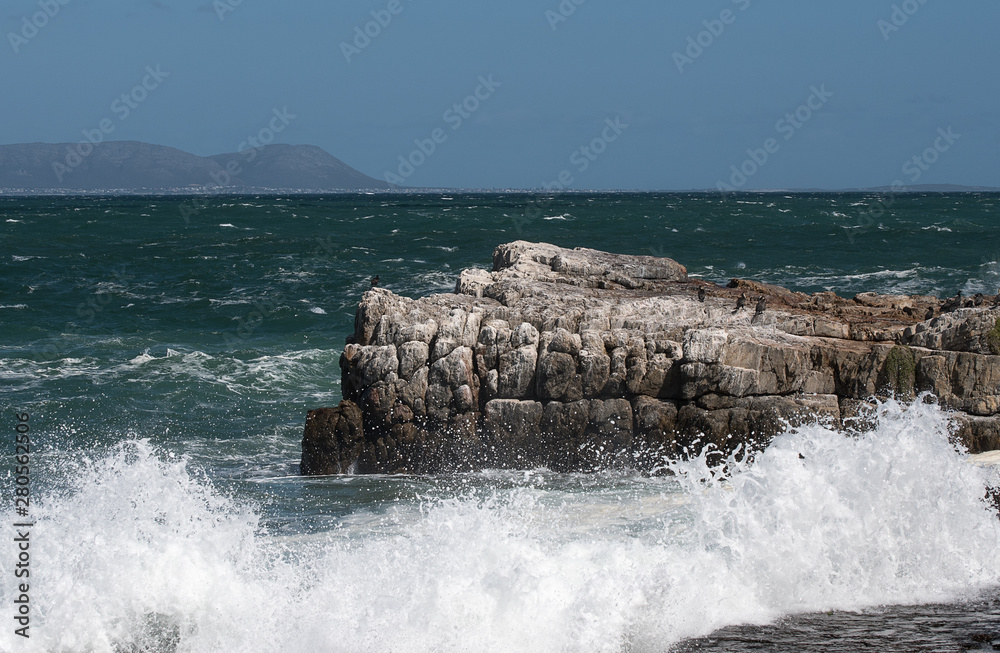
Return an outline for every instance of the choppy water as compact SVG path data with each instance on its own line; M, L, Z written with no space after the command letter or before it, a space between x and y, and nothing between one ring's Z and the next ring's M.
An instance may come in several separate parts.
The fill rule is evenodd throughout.
M699 460L675 465L676 476L649 478L622 473L562 475L542 470L428 477L296 477L304 411L340 400L338 358L357 300L375 273L395 292L412 296L451 289L461 267L488 267L493 246L518 238L677 258L693 273L722 283L737 275L808 290L992 294L1000 284L1000 195L901 196L872 224L856 215L881 198L861 195L566 195L550 199L510 194L433 196L215 197L185 223L181 198L0 198L0 427L13 441L14 411L29 412L37 449L32 454L32 638L26 642L13 634L14 506L4 501L0 529L0 650L73 651L554 651L813 650L837 642L845 652L866 638L878 650L976 650L1000 638L1000 521L982 500L986 484L999 482L995 468L974 465L947 443L947 419L934 405L884 405L878 429L854 440L813 425L781 436L752 466L730 460L726 479Z

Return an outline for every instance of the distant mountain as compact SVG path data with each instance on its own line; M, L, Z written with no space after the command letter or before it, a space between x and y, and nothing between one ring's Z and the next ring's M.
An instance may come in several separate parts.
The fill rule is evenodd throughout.
M366 176L316 146L270 145L234 153L202 157L173 148L132 141L114 141L94 145L73 143L51 144L37 143L0 146L0 188L31 190L196 190L223 187L236 189L344 190L394 188L389 183Z
M867 192L910 192L919 193L923 192L934 193L979 192L999 192L1000 188L994 187L970 186L950 184L918 184L905 186L901 189L894 187L886 186L861 189Z
M274 187L294 189L353 189L392 188L390 184L370 177L352 168L317 146L305 145L296 146L277 144L248 150L235 154L226 154L209 157L223 167L234 161L243 169L238 176L245 186L262 187Z
M777 188L746 190L735 191L735 192L776 194L781 193L805 193L816 194L839 193L877 193L886 194L909 193L961 193L965 192L976 193L993 193L1000 192L1000 187L971 186L951 184L917 184L917 185L846 188L833 189L829 188ZM687 192L719 194L719 189L695 189Z

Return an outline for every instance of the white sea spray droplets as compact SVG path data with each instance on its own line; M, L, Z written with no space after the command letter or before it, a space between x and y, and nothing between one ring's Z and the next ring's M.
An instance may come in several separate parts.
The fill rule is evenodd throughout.
M972 464L948 442L947 417L936 407L917 402L907 407L890 400L880 407L878 428L855 439L819 425L804 426L776 438L751 464L729 459L730 476L723 482L708 476L704 462L678 466L689 489L708 479L708 489L691 493L701 524L698 532L705 549L718 551L724 560L754 591L760 604L782 613L810 610L849 609L880 604L952 600L1000 582L1000 521L982 500L989 472Z

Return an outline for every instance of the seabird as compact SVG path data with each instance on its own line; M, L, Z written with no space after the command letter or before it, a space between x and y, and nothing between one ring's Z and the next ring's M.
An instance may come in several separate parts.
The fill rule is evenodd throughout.
M993 305L994 307L1000 306L1000 291L998 291L998 293L994 300Z
M982 305L984 301L984 297L983 293L976 293L973 302L975 307L978 307Z
M380 279L378 274L371 279L371 287L375 287L378 286Z
M942 313L945 312L950 312L962 306L962 298L961 291L958 291L955 296L946 300L941 309Z
M706 299L706 292L704 288L699 288L697 295L699 302L700 302L704 303Z
M928 307L927 311L924 317L924 321L932 319L935 315L935 312L933 307Z
M762 295L756 303L754 318L755 320L762 315L766 309L766 298Z
M749 301L746 292L742 292L740 296L737 301L736 308L737 311L743 308L745 308Z

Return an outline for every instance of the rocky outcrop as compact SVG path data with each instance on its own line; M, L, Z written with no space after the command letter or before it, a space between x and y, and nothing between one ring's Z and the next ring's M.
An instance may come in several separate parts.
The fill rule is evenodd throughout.
M355 330L341 357L344 401L339 408L310 411L303 448L303 473L428 472L486 466L519 467L545 466L559 471L590 470L611 466L652 468L666 456L697 451L709 444L724 453L741 444L758 447L790 423L819 418L844 429L863 425L869 398L883 394L911 396L926 389L959 414L955 433L973 450L1000 449L1000 359L991 348L1000 313L989 296L982 306L941 313L943 303L935 297L861 294L847 300L829 292L809 295L747 280L733 280L727 288L688 277L684 267L670 259L621 255L518 241L495 249L493 270L463 270L453 292L412 300L375 287L364 295L356 313Z
M301 474L306 475L333 474L349 473L364 449L364 441L362 429L363 416L355 403L343 401L337 408L322 408L308 411L302 446Z

